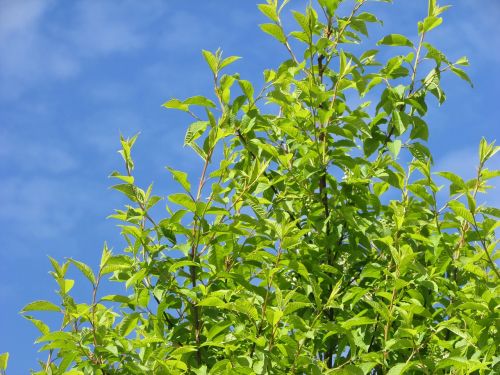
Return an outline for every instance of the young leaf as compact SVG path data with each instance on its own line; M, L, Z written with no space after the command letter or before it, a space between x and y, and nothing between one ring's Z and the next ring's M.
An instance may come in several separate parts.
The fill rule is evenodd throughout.
M398 34L389 34L382 39L376 44L380 45L399 46L403 46L414 47L413 43L406 37L404 35Z
M182 111L188 112L189 110L189 105L177 99L171 99L163 104L162 106L166 108L174 109L178 109Z
M267 17L273 21L275 22L279 22L279 18L277 12L277 10L275 6L270 4L259 4L258 7L261 12Z
M440 25L443 21L442 17L430 16L424 19L424 21L419 23L419 33L425 33L431 30Z
M389 371L388 370L387 375L401 375L405 374L407 370L411 368L413 365L413 363L411 362L401 362L403 363L399 363L391 367Z
M450 68L453 73L470 84L471 87L473 87L473 82L464 70L453 66L450 67Z
M89 266L84 263L70 258L69 261L76 266L89 281L94 285L96 285L97 280L92 270Z
M9 353L7 352L0 354L0 370L4 371L7 370L9 357Z
M263 31L277 39L279 42L284 43L286 42L286 37L282 29L279 25L273 24L267 23L269 24L263 24L259 25L259 26Z
M174 169L169 167L165 167L172 173L174 179L181 184L181 185L188 194L191 190L191 186L188 180L188 176L187 173L180 171Z
M388 142L387 146L389 150L393 155L396 160L398 156L401 149L402 142L399 139L392 142Z
M189 211L194 212L196 211L196 205L192 198L189 196L185 194L181 193L177 193L169 195L168 199L172 202L182 206L188 209Z
M128 315L125 315L120 324L118 328L119 328L119 332L120 336L125 337L129 335L136 327L139 319L139 314L137 313L132 313Z
M39 300L29 303L28 305L24 306L21 312L34 311L53 311L60 312L61 310L58 306L48 301L43 300Z
M215 108L216 106L214 102L203 96L194 96L185 100L183 103L187 105L195 105L212 108Z
M234 62L242 58L238 56L231 56L226 58L221 61L219 69L221 70Z
M203 49L202 54L214 75L218 75L219 67L219 63L218 58L214 54L209 51Z

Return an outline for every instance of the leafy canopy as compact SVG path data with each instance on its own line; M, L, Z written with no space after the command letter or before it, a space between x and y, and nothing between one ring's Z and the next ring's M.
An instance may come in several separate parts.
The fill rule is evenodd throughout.
M201 171L199 177L168 167L179 191L166 197L166 212L159 208L162 198L135 183L132 149L137 137L120 139L124 170L110 175L119 182L113 187L130 201L111 216L119 221L126 248L115 254L105 245L98 270L71 258L61 264L50 258L62 302L35 301L23 308L23 315L39 329L41 349L50 353L36 374L467 374L499 373L498 332L499 275L496 232L500 210L477 202L500 171L487 170L486 163L500 148L482 140L476 177L468 181L450 172L432 172L432 158L426 143L430 131L425 119L428 106L446 101L440 75L450 72L470 82L462 67L468 64L465 57L453 62L425 39L441 22L444 8L429 0L427 16L418 25L418 40L399 34L385 35L372 50L365 46L369 25L382 22L366 9L367 1L318 0L301 12L291 11L297 29L285 31L282 21L288 1L269 0L258 6L267 21L259 27L287 50L290 57L276 68L264 71L265 84L259 90L238 75L223 73L238 57L203 51L214 85L214 96L169 100L163 106L184 111L193 118L183 141L200 157ZM74 281L67 278L68 267L77 267L91 288L91 302L78 302L70 295ZM57 329L30 315L39 311L57 312L63 319ZM99 285L107 279L123 285L119 294L101 296ZM0 371L6 368L6 355L0 356ZM448 182L446 188L436 182L436 175Z

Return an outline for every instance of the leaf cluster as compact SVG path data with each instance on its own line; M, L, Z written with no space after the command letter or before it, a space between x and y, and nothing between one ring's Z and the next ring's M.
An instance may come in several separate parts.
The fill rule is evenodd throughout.
M360 50L352 47L365 41L372 24L381 23L375 15L365 11L367 0L357 0L346 15L339 12L341 0L321 0L292 15L298 25L294 31L284 30L282 18L287 1L269 0L258 7L268 21L260 27L288 51L290 59L264 72L265 84L259 91L237 74L224 74L224 68L238 60L234 55L223 59L222 52L202 51L214 83L214 98L169 99L163 106L186 112L192 119L183 142L200 157L201 173L196 177L168 167L180 191L167 197L164 214L152 214L162 198L153 194L152 186L143 189L135 183L132 149L137 137L120 139L125 170L111 174L119 183L114 186L130 203L113 214L128 245L115 255L105 245L97 272L73 258L61 264L52 258L52 275L59 286L60 306L44 300L28 304L22 312L40 331L41 350L50 352L37 374L464 374L493 374L499 372L498 334L499 275L496 233L500 209L479 204L478 197L500 173L485 166L500 147L482 140L476 177L468 181L450 172L434 173L432 156L426 145L430 128L424 119L433 96L442 104L446 97L439 80L448 71L470 82L461 66L468 65L465 57L453 62L424 38L442 23L441 13L446 9L429 0L427 17L418 23L418 41L396 33L383 37L375 49ZM74 281L66 277L68 268L74 266L91 285L91 303L77 303L70 294ZM63 317L58 330L28 315L33 311L54 311ZM124 293L100 296L97 289L105 277L124 286ZM379 60L380 49L393 56Z

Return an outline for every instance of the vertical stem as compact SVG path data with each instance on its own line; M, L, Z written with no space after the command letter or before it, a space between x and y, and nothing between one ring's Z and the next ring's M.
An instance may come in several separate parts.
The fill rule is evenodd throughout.
M93 337L94 351L97 346L96 321L95 323L95 319L96 307L97 294L97 290L100 282L101 276L101 270L99 270L99 273L97 277L96 283L93 287L92 302L92 312L91 310L92 316L92 331Z
M264 328L265 318L268 302L270 292L272 285L274 272L268 281L266 293L262 307L261 320L257 332L257 339L262 333ZM279 264L281 258L282 251L281 240L276 257L276 261L274 267L276 269ZM255 352L256 345L255 340L250 350L250 354L249 355L252 359ZM272 342L271 340L269 350L273 349L272 348ZM274 333L274 326L273 331Z
M198 366L200 366L202 361L201 348L200 350L201 322L201 312L199 307L196 302L193 302L191 307L192 311L193 327L193 333L197 349L196 352L196 361ZM201 228L200 227L200 217L199 219L195 213L193 228L193 236L190 256L192 261L196 262L198 255L197 251ZM207 154L199 182L196 197L196 202L200 202L203 187L205 183L207 169L210 162L213 149L207 153ZM196 266L189 266L191 283L193 290L197 285L197 271Z
M319 194L323 207L326 224L326 238L328 238L331 232L331 228L329 220L330 216L330 209L328 200L327 183L327 175L328 175L326 155L328 148L328 141L326 131L330 118L324 123L319 125L319 135L318 139L322 152L321 163L322 167L321 174L319 181ZM352 19L361 6L366 2L364 0L356 4L344 25L338 31L332 45L332 50L336 49L344 32ZM326 63L324 55L319 55L317 59L318 67L318 74L319 82L323 82L323 75L332 58L333 53L326 58ZM325 354L325 360L328 368L333 368L333 358L336 344L329 342ZM333 32L333 17L329 17L327 21L327 27L325 33L327 38L330 38ZM326 252L327 260L327 264L333 265L333 249L329 246ZM330 103L330 110L332 109L337 96L338 84L341 78L340 76L335 85L334 94ZM331 308L327 313L328 320L333 321L335 317ZM343 240L342 235L338 242L339 246ZM314 72L312 65L310 69ZM330 288L330 295L333 285Z

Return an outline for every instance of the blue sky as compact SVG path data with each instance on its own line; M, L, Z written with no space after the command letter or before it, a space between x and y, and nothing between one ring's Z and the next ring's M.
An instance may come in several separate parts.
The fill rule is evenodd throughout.
M33 343L38 332L18 314L22 306L35 299L56 299L54 282L50 278L47 254L59 259L74 257L96 266L104 240L118 252L121 244L116 223L105 217L125 203L119 193L110 190L111 181L107 177L113 170L123 168L117 152L119 133L129 136L141 131L135 152L139 183L144 184L154 181L157 194L169 194L176 189L164 166L191 171L198 169L198 158L181 145L188 118L164 109L160 105L171 97L183 98L199 94L211 95L210 74L201 56L200 50L222 48L226 54L243 56L235 67L245 79L260 83L263 69L276 66L287 55L269 36L260 33L257 24L267 22L259 13L253 0L172 1L168 0L116 1L0 0L0 335L0 352L11 351L10 374L23 374L36 365L37 352ZM496 0L448 0L453 6L445 15L445 23L431 35L430 40L447 53L452 61L466 54L472 63L468 71L475 84L474 90L454 76L443 80L449 99L440 109L434 102L427 118L431 134L430 146L436 158L436 170L452 170L466 177L474 175L478 142L483 135L490 141L500 137L500 108L498 96L500 85L500 3ZM394 5L380 4L370 6L385 22L384 28L372 27L374 38L395 32L416 38L416 21L425 15L427 0L396 0ZM84 280L73 290L83 300L90 300L87 286ZM498 189L487 199L490 204L500 206ZM292 0L291 6L300 9L306 1ZM500 168L498 156L489 166Z

